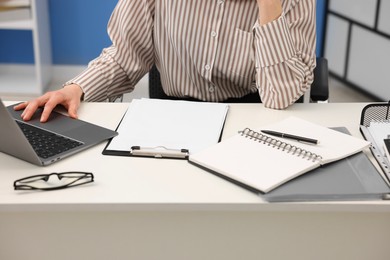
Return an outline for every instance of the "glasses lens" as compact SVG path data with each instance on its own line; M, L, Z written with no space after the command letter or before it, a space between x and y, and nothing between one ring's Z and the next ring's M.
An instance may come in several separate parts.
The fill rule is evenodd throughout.
M63 173L59 173L60 178L82 178L87 177L91 175L90 173L82 172L67 172Z
M35 175L37 176L32 176L18 181L18 183L23 183L23 184L27 183L38 182L44 182L48 179L48 175Z

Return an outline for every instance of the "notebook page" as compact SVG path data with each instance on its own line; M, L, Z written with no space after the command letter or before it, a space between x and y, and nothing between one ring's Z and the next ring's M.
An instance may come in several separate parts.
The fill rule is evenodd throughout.
M242 183L255 188L260 191L267 192L288 181L312 169L316 168L320 165L318 161L308 159L282 150L265 143L238 134L200 152L190 156L190 161Z

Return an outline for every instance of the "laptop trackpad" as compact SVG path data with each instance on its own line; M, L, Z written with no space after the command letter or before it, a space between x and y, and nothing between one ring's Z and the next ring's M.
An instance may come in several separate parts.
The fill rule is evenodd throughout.
M50 115L49 120L45 123L40 123L40 117L43 109L39 108L34 114L31 119L27 123L41 128L50 131L55 132L59 134L66 135L65 132L72 132L72 130L76 129L85 125L85 122L78 120L73 119L69 117L53 111ZM22 111L16 111L11 108L8 108L9 111L16 120L22 120L21 115Z
M85 123L82 121L73 119L69 117L56 112L53 112L46 123L42 123L38 121L40 120L34 117L29 123L30 123L37 126L47 130L62 134L76 128L83 126Z

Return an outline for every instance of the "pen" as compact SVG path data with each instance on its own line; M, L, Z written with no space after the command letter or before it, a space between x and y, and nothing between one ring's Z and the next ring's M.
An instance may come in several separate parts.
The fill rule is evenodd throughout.
M268 130L261 130L262 133L268 134L274 136L283 138L292 139L300 142L304 142L314 144L318 144L318 140L305 137L295 135L284 133Z

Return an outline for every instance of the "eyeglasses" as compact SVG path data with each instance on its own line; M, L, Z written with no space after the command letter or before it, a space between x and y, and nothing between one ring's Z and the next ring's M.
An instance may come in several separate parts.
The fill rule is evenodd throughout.
M31 176L20 179L14 182L14 190L41 190L45 191L62 189L81 185L93 182L94 180L94 174L87 172L78 172L67 172L44 174ZM58 178L53 178L52 176L56 176Z

